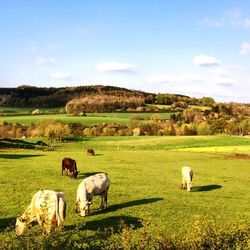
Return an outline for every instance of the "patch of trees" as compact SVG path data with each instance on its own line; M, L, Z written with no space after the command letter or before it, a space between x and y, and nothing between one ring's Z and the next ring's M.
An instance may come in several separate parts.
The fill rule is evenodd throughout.
M68 113L79 114L77 113L92 112L110 112L118 110L122 110L125 111L130 108L133 109L140 107L145 105L144 99L141 97L137 97L133 96L129 97L125 96L105 95L90 95L92 96L87 96L80 98L74 99L68 102L66 106L66 110Z
M218 134L241 135L246 135L250 133L250 107L249 105L234 103L222 104L224 103L215 103L210 110L203 111L197 108L193 108L185 109L182 113L182 115L177 118L176 117L172 117L182 128L182 132L184 135L189 134L204 134L202 135L211 134Z

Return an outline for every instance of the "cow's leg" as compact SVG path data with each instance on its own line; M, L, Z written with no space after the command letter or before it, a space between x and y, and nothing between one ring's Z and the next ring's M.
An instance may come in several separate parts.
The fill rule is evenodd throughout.
M185 189L186 182L184 177L182 177L182 180L181 189Z
M104 197L105 193L103 193L99 196L101 196L101 201L100 208L98 209L103 210L104 208Z
M105 204L107 208L108 196L108 192L106 190L104 197L104 206Z

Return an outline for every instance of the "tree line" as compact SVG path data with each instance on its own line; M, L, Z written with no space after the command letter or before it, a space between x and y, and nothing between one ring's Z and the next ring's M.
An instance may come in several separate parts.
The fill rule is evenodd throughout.
M70 101L75 99L79 99L87 97L95 96L102 97L100 96L108 97L112 99L117 97L122 98L137 98L143 100L145 104L155 104L172 105L174 102L176 107L182 107L186 105L211 105L215 102L213 99L208 97L198 98L193 98L186 96L182 95L168 94L161 94L149 93L141 91L111 86L98 85L82 86L75 87L53 88L41 88L28 85L22 85L16 88L0 88L0 106L13 107L63 107ZM110 110L110 105L106 108ZM141 105L141 102L136 104Z
M74 123L69 124L58 121L42 121L35 125L33 124L26 126L19 124L12 124L5 122L0 126L0 137L5 138L38 137L43 137L54 140L61 140L65 138L83 136L113 136L117 135L122 136L169 135L215 135L219 134L244 136L245 135L250 135L250 106L242 104L232 103L225 104L221 103L217 103L212 106L210 110L202 110L198 108L189 108L184 110L183 112L173 113L169 120L160 118L158 114L153 115L149 118L143 118L139 113L131 117L129 122L127 125L115 124L106 124L92 125L88 126Z

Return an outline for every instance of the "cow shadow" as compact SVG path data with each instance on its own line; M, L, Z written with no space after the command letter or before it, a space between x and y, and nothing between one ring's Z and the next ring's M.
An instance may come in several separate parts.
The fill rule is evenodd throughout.
M147 199L141 199L127 202L113 205L108 206L108 207L103 210L91 210L91 214L95 215L99 214L103 214L116 211L117 210L125 208L134 206L138 206L147 204L157 202L163 200L163 198L149 198Z
M141 218L134 217L128 216L111 216L111 217L100 219L101 220L86 221L85 224L72 225L68 226L64 226L65 231L77 229L80 230L90 230L95 231L99 230L100 232L104 232L104 231L112 228L114 232L118 232L122 225L129 225L133 227L135 229L142 227L142 222Z
M44 155L30 154L0 154L0 158L5 159L14 159L12 160L24 158L37 157L42 156Z
M16 219L16 217L10 217L8 218L1 218L0 221L0 231L2 231L11 226L15 225Z
M222 188L222 186L220 185L212 184L214 185L210 185L200 186L192 187L192 192L200 192L211 191L213 190Z

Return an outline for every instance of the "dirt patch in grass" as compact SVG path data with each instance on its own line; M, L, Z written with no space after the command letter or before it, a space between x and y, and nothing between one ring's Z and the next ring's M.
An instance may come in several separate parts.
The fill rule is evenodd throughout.
M234 154L226 155L226 158L237 159L250 159L250 154L236 153L232 153Z

